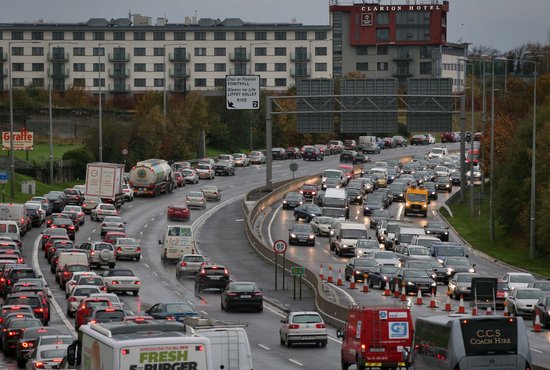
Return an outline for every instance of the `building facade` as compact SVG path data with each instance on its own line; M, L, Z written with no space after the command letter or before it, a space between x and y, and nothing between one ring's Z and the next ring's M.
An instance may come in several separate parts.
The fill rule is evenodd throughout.
M467 56L467 44L447 43L447 13L449 9L449 1L432 0L430 3L398 5L388 1L390 5L362 3L347 5L332 4L329 8L333 35L332 45L333 57L333 77L342 77L351 72L360 72L368 78L397 78L402 86L408 78L453 78L453 92L460 92L464 87L464 63L462 59Z
M161 18L152 26L150 18L135 15L132 20L124 18L114 20L92 19L84 23L65 24L29 23L0 25L0 88L5 92L10 86L8 82L10 76L14 88L32 85L47 88L50 77L53 91L63 91L74 86L93 93L99 92L100 86L103 94L119 94L142 93L148 90L166 91L184 93L191 90L213 90L225 88L225 75L259 74L261 87L272 90L285 90L301 78L332 78L331 28L327 25L309 26L296 23L274 24L248 23L236 18L221 20L202 18L197 21L186 19L186 23L172 24Z

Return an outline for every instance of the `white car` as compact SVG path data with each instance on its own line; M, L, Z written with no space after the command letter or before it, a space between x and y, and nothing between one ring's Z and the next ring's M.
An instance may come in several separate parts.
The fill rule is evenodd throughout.
M68 298L71 292L76 285L81 276L97 276L96 272L90 271L80 271L78 272L74 272L70 280L66 282L65 289L65 297Z
M235 164L235 166L240 167L238 166L243 167L248 166L250 165L250 161L246 154L240 153L234 153L233 156Z
M116 208L113 204L107 203L99 203L95 208L91 210L91 219L97 221L101 221L107 216L118 216L118 212Z
M62 358L66 356L69 344L57 344L41 345L37 348L28 354L28 360L26 364L26 369L54 369L59 367L60 361Z
M205 209L206 207L207 201L202 191L190 191L186 196L186 203L189 208L193 208L192 207Z
M179 171L183 174L182 175L186 183L197 184L199 181L199 177L196 171L192 169L183 169Z
M429 134L425 134L424 136L428 139L428 144L435 144L436 142L435 137L433 135Z
M526 315L524 314L530 315L533 313L535 305L542 296L544 296L544 292L537 288L513 288L506 299L506 301L508 306L509 312L515 316Z
M530 282L535 281L535 277L530 273L516 272L510 272L505 274L501 280L507 284L510 291L514 288L526 288Z
M375 252L384 251L383 247L381 248L379 243L377 239L358 239L355 247L356 257L367 257L372 258Z
M139 293L139 290L141 286L141 282L139 278L130 270L126 269L110 269L104 272L103 277L105 281L105 285L108 293L115 292L132 292L136 297Z
M133 201L134 197L134 192L133 188L128 185L129 184L125 184L123 185L124 199L129 201Z
M249 162L252 164L261 164L266 163L266 157L262 152L258 151L254 151L249 154L248 153Z
M323 235L327 236L330 234L331 226L333 219L332 217L322 216L315 216L310 223L312 227L314 233L319 236L323 236Z
M200 180L201 179L214 179L215 175L215 173L213 165L207 164L198 164L196 168L196 172L198 175Z
M447 167L443 166L436 166L434 169L438 177L446 177L450 176L450 171Z
M396 266L400 267L401 263L399 259L394 252L386 251L379 251L373 253L372 258L373 258L382 266Z
M82 299L96 293L101 293L101 289L97 286L93 285L88 286L86 285L81 285L74 288L71 293L68 297L67 302L67 316L73 317L77 311L78 305Z
M326 326L321 316L316 311L299 311L288 313L286 317L281 320L282 326L280 329L280 344L290 347L294 344L305 343L314 343L323 347L326 347L328 338Z
M78 217L79 225L83 225L85 221L85 214L83 211L82 207L78 205L66 205L63 210L63 212L68 211L76 212L76 213Z

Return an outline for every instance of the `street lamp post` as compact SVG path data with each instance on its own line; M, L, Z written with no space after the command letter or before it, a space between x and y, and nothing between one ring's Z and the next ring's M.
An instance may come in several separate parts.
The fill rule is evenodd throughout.
M474 151L474 144L472 135L470 139L470 153L468 157L470 162L470 176L471 180L470 185L470 198L469 202L470 206L470 217L473 217L475 210L475 196L473 178L474 163L473 159ZM471 73L471 135L474 133L475 128L474 124L475 116L474 107L475 85L475 64L471 63L472 70Z
M254 70L253 67L254 67L253 63L253 59L254 53L252 49L253 44L254 45L269 45L269 43L265 42L260 42L256 43L251 43L250 46L250 56L251 72L255 71ZM249 148L251 152L253 149L253 119L250 119L249 136ZM251 111L249 117L253 117L253 113ZM311 39L310 41L310 53L311 51Z

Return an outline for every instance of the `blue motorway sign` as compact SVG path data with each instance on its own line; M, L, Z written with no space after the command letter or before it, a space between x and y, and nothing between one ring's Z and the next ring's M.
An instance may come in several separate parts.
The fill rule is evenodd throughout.
M0 171L0 183L7 183L9 176L9 172L5 171Z

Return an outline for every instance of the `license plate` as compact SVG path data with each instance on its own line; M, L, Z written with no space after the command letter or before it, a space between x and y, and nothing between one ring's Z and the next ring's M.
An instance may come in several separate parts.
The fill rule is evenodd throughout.
M209 279L218 280L222 279L221 278L221 276L209 276Z
M303 340L312 340L315 338L312 336L304 336L300 338Z
M126 247L125 246L124 251L133 251L134 249L130 247Z
M304 242L308 239L303 238L299 238L299 241Z
M251 295L242 295L239 297L244 298L251 298Z

